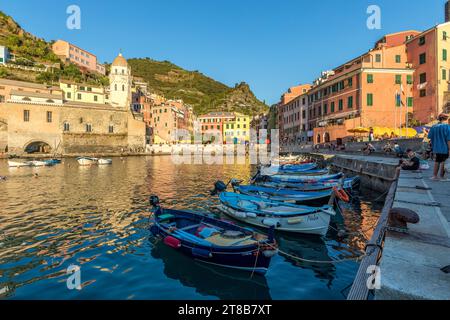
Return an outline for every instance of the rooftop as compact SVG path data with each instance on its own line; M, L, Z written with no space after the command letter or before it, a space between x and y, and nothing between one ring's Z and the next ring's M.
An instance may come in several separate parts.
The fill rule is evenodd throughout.
M47 99L51 99L62 100L62 94L59 95L55 94L42 93L32 92L23 91L15 90L11 90L11 95L21 96L28 97L43 98Z
M40 84L22 81L4 79L0 78L0 85L5 85L21 87L37 89L46 90L60 90L60 88L56 86L50 85Z

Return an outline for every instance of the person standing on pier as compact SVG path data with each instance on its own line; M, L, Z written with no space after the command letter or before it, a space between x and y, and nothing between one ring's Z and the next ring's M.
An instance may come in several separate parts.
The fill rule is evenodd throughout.
M450 144L450 127L447 122L450 117L446 114L440 114L438 118L439 123L433 126L428 134L428 138L430 139L432 146L433 152L435 156L435 165L432 180L441 181L450 181L445 178L445 161L449 158Z

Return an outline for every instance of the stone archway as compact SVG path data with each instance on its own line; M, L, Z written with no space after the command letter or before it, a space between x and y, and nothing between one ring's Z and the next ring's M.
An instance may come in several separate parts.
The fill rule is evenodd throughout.
M51 153L52 149L49 143L42 141L32 141L28 143L27 143L24 148L25 153L31 154L38 153L43 154L47 154Z

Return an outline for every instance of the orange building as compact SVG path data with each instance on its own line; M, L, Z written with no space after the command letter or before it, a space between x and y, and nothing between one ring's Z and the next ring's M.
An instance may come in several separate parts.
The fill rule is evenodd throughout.
M217 138L221 142L223 139L224 123L229 120L233 120L235 118L235 114L230 112L212 112L205 115L199 116L198 119L200 126L201 132L203 139L209 141L218 142Z
M314 144L326 143L343 139L353 135L347 131L356 127L398 127L406 123L408 115L411 116L413 109L413 80L414 70L409 62L405 43L418 34L418 31L405 31L398 33L387 35L377 42L372 50L328 72L324 72L320 78L315 81L309 93L308 115L310 135L314 136ZM396 98L400 94L400 101Z
M104 75L106 74L106 70L104 65L98 63L97 58L95 55L72 44L66 41L62 40L58 40L52 45L52 49L54 53L65 61L71 62L88 71L97 72Z
M279 103L278 104L278 119L280 134L280 141L286 142L290 139L289 135L292 133L291 127L289 124L293 122L294 117L293 114L294 108L299 108L300 106L299 101L296 100L294 104L293 101L300 96L306 94L310 90L311 86L310 84L301 85L289 88L287 92L282 95Z
M425 124L429 123L436 119L441 112L450 112L450 92L449 88L450 72L450 23L443 23L423 32L408 40L406 44L407 49L408 59L415 71L414 84L414 119Z

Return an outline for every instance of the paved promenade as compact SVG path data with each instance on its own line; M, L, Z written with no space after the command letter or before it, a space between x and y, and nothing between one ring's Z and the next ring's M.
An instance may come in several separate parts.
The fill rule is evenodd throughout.
M411 209L419 215L421 221L417 224L410 224L408 234L387 231L381 263L381 277L382 289L376 293L376 299L450 299L450 275L440 270L444 267L450 265L450 182L436 182L429 179L432 175L432 169L426 171L416 172L402 172L400 176L394 203L394 207Z
M402 299L419 299L450 300L450 274L444 273L441 269L450 265L450 182L440 182L430 180L434 163L430 161L430 169L414 172L402 171L400 175L393 205L394 208L406 208L412 210L418 214L420 218L419 224L408 224L408 233L387 231L380 265L381 279L381 289L375 292L376 299L381 300ZM369 167L384 166L388 167L397 166L399 159L379 156L368 156L347 154L338 154L337 157L357 163L367 162ZM336 159L333 161L342 163L342 159ZM325 157L331 157L328 153Z

